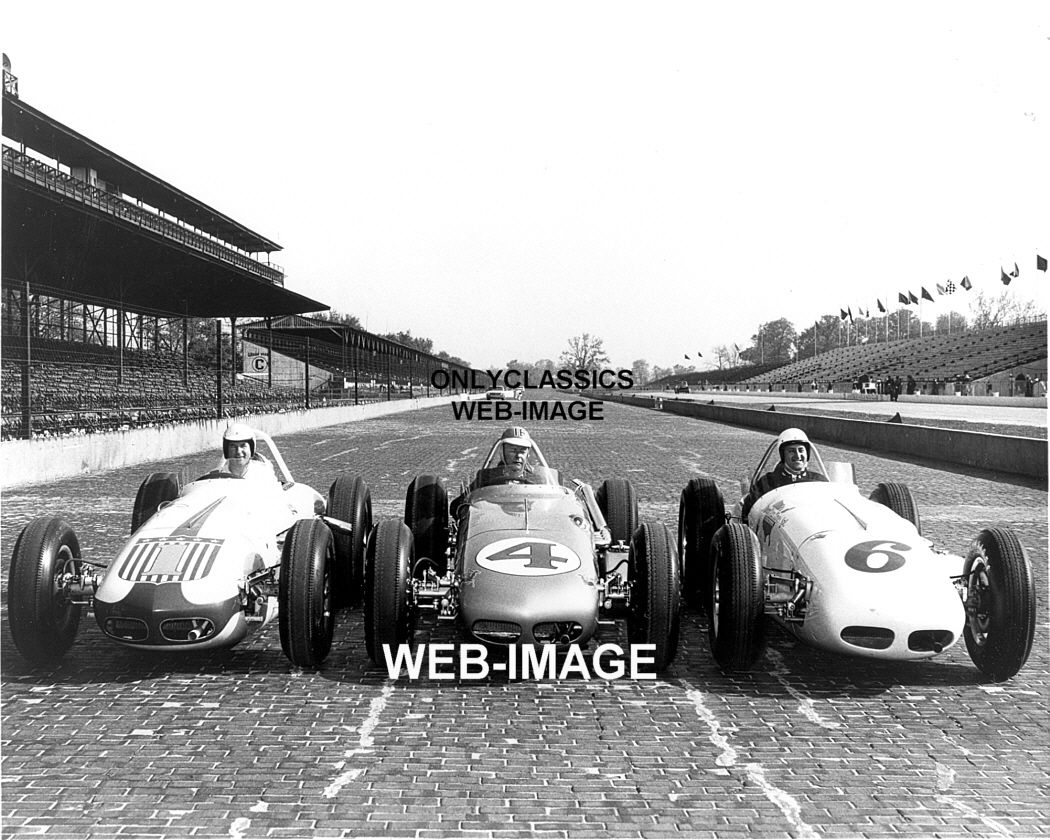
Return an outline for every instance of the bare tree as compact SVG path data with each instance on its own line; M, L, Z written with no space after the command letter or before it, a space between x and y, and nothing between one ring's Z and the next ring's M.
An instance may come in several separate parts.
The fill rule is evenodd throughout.
M979 291L971 300L970 307L972 315L972 328L976 330L988 329L1025 320L1033 320L1041 314L1033 301L1019 301L1011 291L1007 290L996 296Z
M559 356L559 363L562 367L583 370L595 370L609 363L609 359L604 350L602 338L593 337L588 333L583 334L569 339L569 347Z

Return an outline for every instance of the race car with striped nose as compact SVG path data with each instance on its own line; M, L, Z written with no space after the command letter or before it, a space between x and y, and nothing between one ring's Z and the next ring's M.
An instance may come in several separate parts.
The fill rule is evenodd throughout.
M270 435L251 429L252 466L263 471L261 479L237 475L225 468L216 469L183 486L175 473L153 473L141 483L133 507L130 538L111 562L83 556L75 530L62 518L41 517L26 525L15 544L9 578L9 625L16 648L31 666L54 666L74 643L83 609L93 609L97 624L108 639L133 648L172 651L194 651L233 646L277 618L283 651L294 664L312 668L322 662L331 648L336 607L359 596L361 581L353 572L361 567L365 544L372 522L370 490L360 477L342 475L331 485L327 499L307 485L295 481ZM280 478L256 447L264 443Z
M962 556L940 549L922 535L918 506L907 484L880 482L866 499L857 487L852 463L823 462L816 446L807 440L809 467L818 480L787 484L756 495L758 480L777 464L777 439L770 445L750 480L740 481L742 498L727 512L719 487L710 478L693 478L680 495L679 548L683 559L686 596L707 610L710 647L717 663L724 671L747 670L763 655L766 620L773 620L799 640L830 652L886 660L919 660L939 655L963 638L971 659L985 678L998 682L1014 676L1026 662L1034 640L1036 599L1032 569L1020 540L1009 528L991 527L979 530ZM757 497L749 511L743 502Z
M384 650L411 643L418 620L425 616L458 624L466 639L493 649L529 646L585 647L603 625L625 617L630 644L651 645L655 670L666 669L678 649L680 582L673 536L666 525L639 520L635 488L625 479L606 479L595 493L591 486L578 480L565 488L537 444L518 428L531 452L529 465L501 463L500 450L505 438L496 441L481 467L450 506L444 480L434 475L417 475L407 490L404 518L386 518L377 524L366 548L365 633L368 653L377 664L384 662Z

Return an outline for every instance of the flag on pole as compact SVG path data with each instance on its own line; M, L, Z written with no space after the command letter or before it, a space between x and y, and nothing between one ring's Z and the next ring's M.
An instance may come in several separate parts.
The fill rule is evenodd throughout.
M964 276L963 280L960 282L960 286L964 289L968 291L972 289L972 283L969 279L968 276Z
M1011 276L1015 278L1019 277L1019 268L1017 263L1015 261L1015 264L1014 271L1010 273L1010 277Z
M1036 269L1045 272L1048 270L1048 263L1047 259L1037 254L1036 261Z
M687 354L684 354L684 358L687 360L691 359L689 358L691 357Z
M956 290L956 286L952 280L948 280L945 286L945 293L949 295L953 294Z
M918 304L919 303L919 299L912 293L911 293L909 289L909 295L910 303L914 304Z
M1009 285L1011 281L1012 277L1005 272L1005 271L1001 269L1001 280L1004 285Z
M946 287L941 284L935 284L938 294L938 295L942 296L946 294Z
M887 311L880 299L877 299L877 303L878 311L884 313Z
M703 356L701 352L699 351L697 351L698 358L702 358Z
M843 321L848 317L846 311L840 308L840 320Z
M899 293L898 296L899 302L907 306L910 302L908 296L903 293Z
M848 308L847 311L848 316L851 324L855 323L854 322L854 317L852 313L851 308Z
M934 302L934 299L929 291L923 286L921 289L921 297L930 301L930 302Z

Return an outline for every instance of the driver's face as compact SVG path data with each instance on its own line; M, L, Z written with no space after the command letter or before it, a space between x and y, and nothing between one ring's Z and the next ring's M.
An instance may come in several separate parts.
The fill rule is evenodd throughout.
M249 442L244 441L232 442L228 443L228 460L231 461L247 462L250 458L251 450Z
M783 457L785 466L790 472L799 473L805 470L807 465L808 459L807 449L805 445L800 443L793 443L786 445L783 449Z
M503 446L503 460L505 464L524 466L527 458L528 448L512 444L506 443Z

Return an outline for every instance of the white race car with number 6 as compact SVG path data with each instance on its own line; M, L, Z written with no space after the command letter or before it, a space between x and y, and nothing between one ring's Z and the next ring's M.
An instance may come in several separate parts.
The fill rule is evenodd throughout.
M1025 664L1033 644L1036 603L1032 570L1021 543L1009 529L994 527L979 531L963 557L941 550L923 537L915 500L906 484L880 482L867 499L858 492L851 463L831 462L825 467L815 446L811 449L810 468L830 479L781 486L758 497L744 522L741 518L742 500L727 514L719 488L709 479L692 479L680 495L679 545L687 598L703 605L709 616L709 637L714 657L723 670L747 669L761 656L764 644L763 624L768 616L804 642L839 653L894 660L926 659L947 650L962 636L975 666L990 680L1010 679ZM745 496L778 459L774 440L750 480L740 481Z

